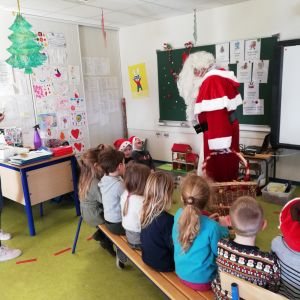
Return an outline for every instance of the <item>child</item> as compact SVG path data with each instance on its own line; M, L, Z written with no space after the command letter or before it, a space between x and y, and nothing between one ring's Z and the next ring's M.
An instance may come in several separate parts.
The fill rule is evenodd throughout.
M132 147L131 143L127 140L123 138L120 138L114 142L114 146L116 150L123 152L125 157L125 164L132 160Z
M150 154L147 150L143 150L143 144L140 138L139 138L135 136L131 136L129 139L133 147L132 155L132 159L137 162L148 166L152 170L154 171L155 169L154 164L152 158Z
M124 153L113 149L109 149L103 151L100 156L99 161L100 165L102 169L105 174L100 181L98 185L99 185L102 196L102 200L104 209L104 214L105 224L109 231L115 234L120 235L125 235L125 231L122 225L122 219L120 202L120 198L123 193L125 189L124 188L122 176L124 175L125 166L124 161ZM119 268L124 268L124 264L127 260L123 253L117 248L117 259L116 263Z
M105 148L105 144L100 147L99 146L96 148L87 150L81 157L79 161L80 171L78 186L78 191L80 202L81 215L85 222L92 226L98 227L97 226L104 223L103 208L102 202L102 198L98 184L103 175L103 173L98 162L99 155ZM95 240L100 241L101 246L105 248L105 237L103 233L99 229L94 233L93 237Z
M11 240L12 235L0 229L0 263L1 262L13 259L21 255L22 253L22 251L18 249L15 249L9 248L1 243L1 241ZM1 229L1 216L3 204L3 199L2 192L0 192L0 227ZM0 182L0 191L2 191L1 188L1 179Z
M147 179L150 174L150 168L144 165L131 162L126 168L124 177L125 191L121 197L122 223L123 227L125 228L127 240L130 246L135 249L141 249L140 235L141 229L140 216L144 198L143 196L146 183Z
M167 212L170 208L172 203L173 181L171 175L163 172L155 172L150 174L147 181L144 194L144 201L141 216L141 238L142 258L145 263L160 272L169 272L174 271L173 247L171 233L174 220L173 216Z
M176 273L183 283L189 287L195 290L203 291L211 289L211 282L214 278L216 274L217 268L215 261L217 254L217 243L223 237L228 235L228 229L219 225L218 223L207 216L200 213L206 207L211 196L210 188L208 184L203 178L196 175L185 176L181 184L181 200L184 206L178 210L175 216L172 234L174 246L174 251L175 269Z
M264 252L260 250L255 245L256 236L258 232L266 227L266 220L264 220L264 216L262 208L258 202L252 198L253 197L244 196L237 199L230 208L230 215L231 223L236 235L234 240L226 239L221 240L218 244L218 256L216 260L219 270L223 271L255 284L273 291L277 291L279 286L279 269L275 257L270 253ZM217 299L227 299L227 291L222 290L220 285L219 276L212 282L212 288Z
M300 299L300 284L299 280L300 274L300 198L295 198L287 203L283 208L280 215L280 229L283 236L278 236L273 239L272 244L272 251L275 252L278 258L281 271L281 284L279 293L290 299Z

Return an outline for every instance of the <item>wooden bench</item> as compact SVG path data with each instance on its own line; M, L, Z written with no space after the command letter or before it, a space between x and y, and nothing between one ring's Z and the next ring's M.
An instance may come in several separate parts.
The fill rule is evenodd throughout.
M248 300L260 300L264 299L275 300L286 300L288 299L279 294L274 293L266 289L239 278L225 272L219 271L222 290L228 291L230 295L231 293L231 284L235 282L238 286L239 297Z
M147 265L142 261L141 252L137 250L132 249L128 244L125 236L120 236L113 234L107 229L105 225L99 225L99 227L108 238L126 255L128 259L150 279L165 295L171 299L181 300L188 299L192 300L196 299L203 300L210 300L214 299L214 295L211 291L203 292L198 292L193 290L186 286L182 283L174 272L158 272L153 269Z

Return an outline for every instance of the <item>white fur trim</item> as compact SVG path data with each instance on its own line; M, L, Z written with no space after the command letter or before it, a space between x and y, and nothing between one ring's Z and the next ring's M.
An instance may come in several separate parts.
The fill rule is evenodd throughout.
M217 98L209 100L202 100L202 102L198 103L195 104L194 111L194 115L199 114L203 112L207 112L219 110L226 108L227 108L228 111L236 110L237 107L241 104L242 104L242 99L240 94L239 94L234 98L230 99L226 96L220 97L222 98Z
M132 144L128 141L124 141L120 146L118 150L123 152L127 146L131 145Z
M216 75L221 77L226 78L238 83L236 76L235 76L233 71L227 71L216 69L212 69L205 74L203 78L203 81L209 77L212 76Z
M223 149L230 148L232 140L232 137L230 136L228 137L224 137L220 138L210 139L208 141L208 145L210 150L218 150Z

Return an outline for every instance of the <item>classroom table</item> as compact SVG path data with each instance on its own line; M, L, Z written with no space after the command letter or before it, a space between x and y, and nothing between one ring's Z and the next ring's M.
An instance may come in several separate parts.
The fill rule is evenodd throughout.
M268 153L264 153L252 155L249 155L242 153L243 157L249 162L251 160L258 161L262 161L265 163L266 169L266 185L269 181L269 165L273 163L273 178L276 178L276 154L275 152L272 152Z
M4 161L0 161L0 168L1 184L0 195L19 203L25 206L30 236L36 235L32 211L32 205L41 204L46 201L61 195L74 191L74 198L77 217L80 215L80 208L77 191L76 158L73 153L65 156L56 157L21 166L14 165Z

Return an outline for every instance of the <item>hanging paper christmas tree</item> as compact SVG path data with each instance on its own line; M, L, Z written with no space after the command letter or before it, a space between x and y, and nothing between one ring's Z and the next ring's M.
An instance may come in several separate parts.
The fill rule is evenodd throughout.
M11 55L6 61L9 64L14 68L25 69L25 74L32 74L32 67L37 67L43 64L47 57L39 51L44 47L36 43L36 35L30 30L32 26L24 19L20 13L18 13L14 22L9 29L14 32L8 37L12 44L7 50Z

